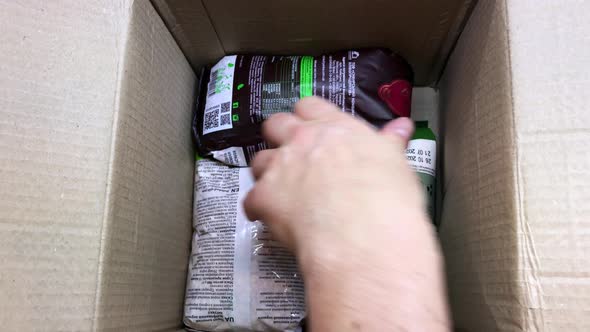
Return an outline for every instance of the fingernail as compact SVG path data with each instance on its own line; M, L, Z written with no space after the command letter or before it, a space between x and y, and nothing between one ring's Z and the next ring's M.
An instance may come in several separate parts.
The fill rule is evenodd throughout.
M410 119L406 118L399 118L399 119L395 121L392 130L403 138L405 139L409 139L412 131L413 125Z
M399 127L395 127L397 128L394 128L394 132L395 132L403 138L405 139L409 138L410 133L408 128Z

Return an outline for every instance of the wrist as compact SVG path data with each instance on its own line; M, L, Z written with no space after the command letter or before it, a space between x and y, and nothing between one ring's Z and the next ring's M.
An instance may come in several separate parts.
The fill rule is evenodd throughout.
M425 268L411 263L412 261L439 262L442 258L435 231L433 226L424 213L397 213L401 216L394 221L386 220L377 223L375 218L371 223L364 224L354 221L340 220L341 224L352 224L359 225L357 229L340 232L328 232L314 231L302 233L296 241L296 254L298 258L301 271L311 275L321 273L325 270L342 270L352 266L358 271L359 267L367 265L371 266L378 263L402 271L410 269L415 270Z
M349 329L351 322L359 323L365 330L378 330L387 324L404 327L409 331L443 331L449 328L449 324L442 267L442 259L433 235L432 227L424 220L414 219L415 224L407 225L405 231L390 229L383 230L369 238L365 237L363 241L346 241L338 237L321 237L324 241L308 246L309 251L299 254L305 283L308 305L314 313L320 312L323 318L318 321L311 317L312 329L324 331ZM362 242L368 245L357 245Z

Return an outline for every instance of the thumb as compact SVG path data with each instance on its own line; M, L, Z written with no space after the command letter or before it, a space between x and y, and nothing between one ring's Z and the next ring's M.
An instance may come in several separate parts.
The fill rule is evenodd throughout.
M389 122L378 132L382 135L392 137L390 136L395 136L396 138L401 139L404 145L404 147L412 136L414 131L414 124L412 120L403 116L402 118L398 118Z

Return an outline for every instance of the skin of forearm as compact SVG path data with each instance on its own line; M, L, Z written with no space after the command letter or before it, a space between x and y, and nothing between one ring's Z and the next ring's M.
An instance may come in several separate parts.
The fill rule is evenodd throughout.
M405 225L397 225L405 228L403 234L394 230L381 230L365 239L366 246L350 246L350 242L345 246L339 244L337 239L324 241L315 247L316 254L309 254L303 273L305 279L308 311L313 313L309 320L312 332L349 331L450 331L450 324L448 316L443 275L442 259L430 225L422 216L406 217Z

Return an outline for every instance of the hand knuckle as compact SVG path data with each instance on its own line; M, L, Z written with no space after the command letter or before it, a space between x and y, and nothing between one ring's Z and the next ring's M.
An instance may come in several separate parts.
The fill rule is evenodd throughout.
M303 140L301 139L306 139L312 135L313 135L314 128L308 125L303 125L294 129L293 135L294 141Z

